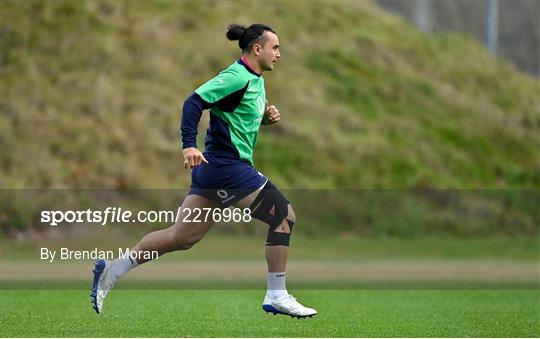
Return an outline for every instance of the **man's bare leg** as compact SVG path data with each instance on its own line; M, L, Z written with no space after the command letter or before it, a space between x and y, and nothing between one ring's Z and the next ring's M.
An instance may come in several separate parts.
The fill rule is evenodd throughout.
M278 246L265 246L265 255L269 273L276 272L285 272L288 258L289 248L288 246L276 245ZM259 189L238 202L237 205L241 208L246 208L250 207L252 203L255 199L262 189ZM293 222L295 218L294 213L290 205L289 206L289 216Z
M160 256L166 253L179 250L185 250L189 249L204 237L214 224L212 217L206 222L182 222L188 210L192 212L196 209L209 208L219 208L218 204L201 196L195 195L188 195L185 199L181 207L181 212L175 224L168 228L152 232L143 237L136 245L131 248L130 252L141 253L145 251L157 251ZM149 259L137 258L137 263L141 264L150 260Z
M283 240L283 233L287 234L286 241L288 245L288 237L295 220L295 215L291 205L287 203L287 214L276 228L275 223L275 218L269 222L273 225L269 230L269 238L266 240L273 243L265 247L265 253L268 269L268 286L262 307L265 312L276 314L282 314L300 318L311 317L317 314L317 310L303 306L287 292L285 281L285 274L288 257L289 247L284 245L276 245L274 241L278 242ZM283 204L285 198L278 192L273 191L262 198L276 199L276 201L268 212L260 211L268 214L275 217L274 211L280 210L279 204ZM238 206L242 208L250 207L262 190L261 188L239 202ZM262 199L259 205L266 209L270 207ZM271 232L281 233L281 236L276 238ZM257 211L258 206L254 206L252 213ZM263 220L265 214L259 215Z
M125 257L120 257L112 261L108 261L101 259L96 262L94 269L94 278L91 295L93 306L97 313L101 312L103 301L112 287L116 280L138 265L143 263L149 261L152 256L145 256L144 253L148 253L156 250L159 256L172 251L181 250L187 250L203 238L206 233L210 230L214 223L211 219L205 222L184 222L183 220L188 210L192 211L196 208L219 208L218 204L200 196L195 195L191 195L186 197L181 207L181 212L174 225L168 228L150 233L143 237L134 247L130 249L129 255Z

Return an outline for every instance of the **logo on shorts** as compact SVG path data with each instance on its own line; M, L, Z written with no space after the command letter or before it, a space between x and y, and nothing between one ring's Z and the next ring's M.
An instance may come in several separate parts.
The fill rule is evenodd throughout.
M217 190L217 194L223 204L227 203L228 202L236 197L236 195L229 195L229 194L226 190L220 189L221 190Z

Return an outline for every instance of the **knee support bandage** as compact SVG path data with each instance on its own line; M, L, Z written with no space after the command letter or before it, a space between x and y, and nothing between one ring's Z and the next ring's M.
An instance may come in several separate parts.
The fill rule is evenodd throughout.
M293 218L288 218L289 214L290 203L277 188L269 180L250 206L252 216L257 219L268 224L269 228L266 243L267 246L274 246L278 245L289 246L290 235L294 224L294 220L290 220Z

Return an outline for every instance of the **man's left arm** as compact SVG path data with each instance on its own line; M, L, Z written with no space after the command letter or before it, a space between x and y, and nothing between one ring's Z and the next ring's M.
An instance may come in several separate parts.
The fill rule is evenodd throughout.
M269 125L274 124L280 121L280 117L279 110L273 105L268 106L268 102L266 102L267 106L265 110L264 115L262 121L262 125Z

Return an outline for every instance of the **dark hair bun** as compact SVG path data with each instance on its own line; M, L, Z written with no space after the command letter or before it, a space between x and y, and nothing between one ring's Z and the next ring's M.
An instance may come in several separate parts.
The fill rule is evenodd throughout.
M240 40L245 33L247 29L244 27L240 25L236 24L233 24L229 25L228 30L226 34L226 37L230 40L234 41L235 40Z
M275 31L270 27L263 24L253 24L247 28L243 26L236 24L232 24L228 26L228 30L225 36L230 40L239 40L238 44L240 48L244 53L249 51L253 44L257 42L264 42L264 34L267 30L275 34Z

